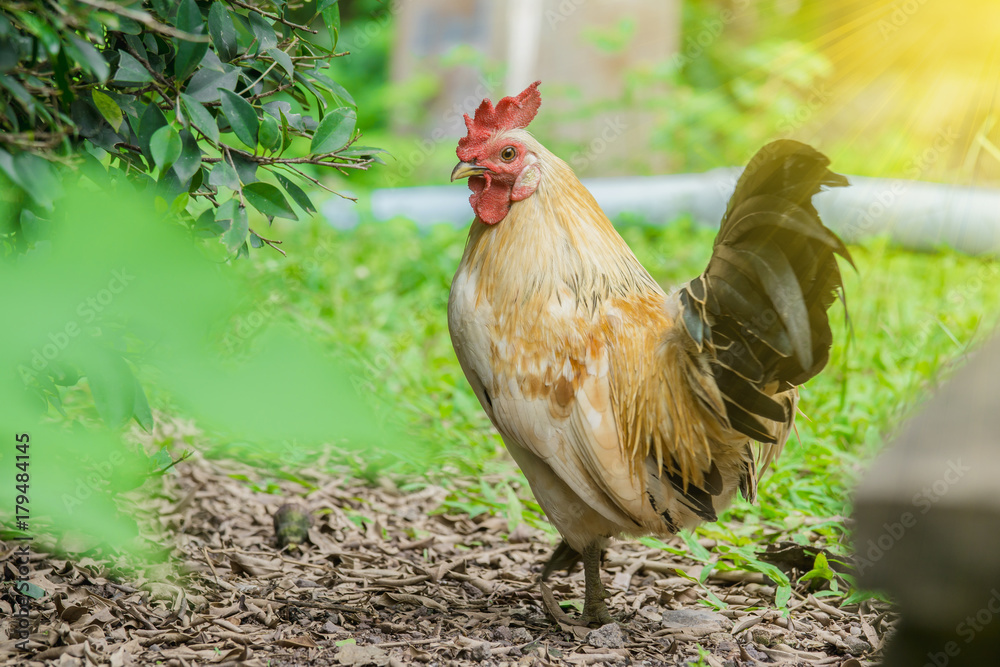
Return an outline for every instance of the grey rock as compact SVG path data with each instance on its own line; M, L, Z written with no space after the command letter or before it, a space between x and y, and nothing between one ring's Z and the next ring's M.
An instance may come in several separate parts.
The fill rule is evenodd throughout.
M624 637L620 627L614 623L610 623L591 631L586 636L586 640L589 645L596 648L624 648Z
M870 652L872 649L871 645L867 642L851 635L847 635L841 637L847 648L847 652L853 655L861 655Z
M512 633L512 641L518 644L530 643L534 639L530 633L523 627L516 627Z

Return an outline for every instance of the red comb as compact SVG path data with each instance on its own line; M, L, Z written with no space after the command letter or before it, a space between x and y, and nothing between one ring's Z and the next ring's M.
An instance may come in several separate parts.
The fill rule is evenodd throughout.
M474 158L472 152L476 146L484 142L497 131L527 127L536 115L541 103L538 87L541 82L537 80L516 96L504 97L495 107L489 99L484 99L476 111L474 119L464 114L465 121L468 131L468 135L459 140L457 152L459 159L470 160Z

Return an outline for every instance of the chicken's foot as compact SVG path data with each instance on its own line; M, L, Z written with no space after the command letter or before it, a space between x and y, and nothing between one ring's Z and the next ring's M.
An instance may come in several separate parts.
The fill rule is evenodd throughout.
M600 570L603 551L603 540L593 542L584 549L581 555L584 567L585 581L585 595L582 622L588 625L596 625L601 626L614 622L604 601L609 596L602 583Z

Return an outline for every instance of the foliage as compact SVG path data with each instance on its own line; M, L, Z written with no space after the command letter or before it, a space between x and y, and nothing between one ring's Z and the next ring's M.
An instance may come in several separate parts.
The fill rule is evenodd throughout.
M341 171L367 169L378 150L356 146L356 108L350 94L328 75L328 60L335 57L340 28L338 0L313 0L304 5L275 0L145 1L72 0L59 4L30 0L0 1L0 180L4 180L3 201L13 210L12 223L4 232L9 247L26 248L38 219L48 217L63 185L55 165L75 167L90 175L107 170L113 182L124 181L161 199L160 207L180 213L200 234L218 237L232 254L271 242L249 229L247 204L267 218L297 218L296 208L315 213L315 205L295 180L321 184L308 170L323 167Z
M14 506L13 434L30 436L30 533L57 549L50 539L72 532L85 537L86 543L150 553L137 538L135 517L117 511L117 497L173 465L166 451L147 450L122 442L128 421L134 420L146 430L153 430L153 405L181 414L229 440L243 442L279 461L298 448L314 451L330 442L355 450L376 444L382 453L405 441L356 392L351 379L361 371L327 352L246 296L247 290L223 259L219 245L214 256L192 242L171 212L157 213L147 197L128 188L105 183L98 193L75 189L55 207L45 235L29 251L0 258L0 281L19 288L0 292L0 309L17 325L0 328L0 400L5 407L0 422L12 443L0 451L0 499L6 524ZM405 443L410 456L421 456L412 438Z

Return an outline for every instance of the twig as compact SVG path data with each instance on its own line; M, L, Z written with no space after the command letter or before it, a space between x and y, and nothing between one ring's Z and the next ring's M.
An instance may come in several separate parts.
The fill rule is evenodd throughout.
M125 48L158 82L165 87L170 88L170 82L161 74L155 70L147 60L138 54L130 45L126 43Z
M194 42L209 42L209 35L198 35L182 31L157 21L147 13L126 8L117 3L103 0L79 0L81 3L100 10L120 15L138 22L146 26L152 31L168 36Z
M302 30L314 34L318 34L318 31L310 29L309 27L291 22L275 14L266 11L260 8L244 2L241 0L227 0L232 4L258 13L265 17L269 18L297 30Z
M251 228L248 230L254 234L265 244L287 257L287 254L281 248L277 247L277 244L281 244L282 240L274 240L266 238L262 236ZM282 560L291 563L303 564L295 561L282 558Z
M237 94L241 95L253 89L254 86L265 78L278 63L272 58L271 65L253 82L247 85L247 87L241 92ZM283 51L286 52L296 45L299 41L296 35L289 44Z
M317 179L294 167L286 164L285 166L299 176L308 180L322 189L330 193L352 201L357 201L357 199L348 195L345 195L336 191L322 183Z
M154 472L154 474L159 475L163 475L168 470L191 456L193 452L187 451L182 454L178 459L170 461L172 462L162 469Z
M207 547L203 547L203 551L207 562L214 577L217 584L219 584L219 579L213 563L208 551Z
M308 164L319 166L341 168L339 167L366 170L373 160L357 156L341 156L334 152L326 153L314 157L284 158L259 155L231 147L225 146L225 152L239 154L242 158L256 163L260 166ZM222 157L206 157L201 160L206 163L216 163L222 161ZM345 162L333 162L334 159Z
M269 90L245 99L250 102L253 102L277 94L294 86L293 82L281 85ZM216 107L221 106L221 102L207 102L202 105L208 107Z

